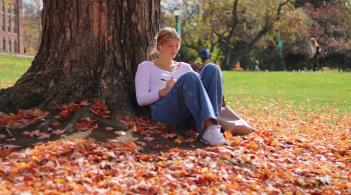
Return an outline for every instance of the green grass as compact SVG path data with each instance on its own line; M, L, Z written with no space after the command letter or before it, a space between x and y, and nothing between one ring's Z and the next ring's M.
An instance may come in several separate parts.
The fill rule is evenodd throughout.
M295 110L318 111L325 110L326 108L335 110L338 112L351 112L351 73L341 73L334 71L316 72L318 73L308 72L232 72L224 71L223 74L225 79L224 92L227 103L236 107L240 106L245 107L252 106L256 106L264 107L271 106L278 102L294 107ZM31 64L32 58L22 58L6 55L0 55L0 88L2 83L9 85L15 83Z
M273 103L280 102L292 105L298 109L309 111L320 111L328 108L343 112L351 112L351 74L333 71L328 71L326 72L248 72L225 72L223 73L225 80L224 89L224 93L230 104L240 104L244 106L253 105L270 105Z
M33 59L29 58L25 58L13 56L10 55L0 54L0 82L3 83L15 83L22 75L28 68L30 66Z

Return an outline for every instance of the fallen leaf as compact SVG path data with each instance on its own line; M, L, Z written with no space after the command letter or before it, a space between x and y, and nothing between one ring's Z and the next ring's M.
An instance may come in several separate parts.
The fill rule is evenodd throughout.
M155 139L156 138L150 137L144 137L144 140L149 141L149 142Z
M50 138L50 134L46 133L40 133L38 137L38 139L45 139Z
M90 117L86 117L81 119L74 125L74 128L80 131L85 131L99 127L98 126L98 122L94 120L93 121Z
M85 100L81 100L80 105L82 106L86 106L90 105L88 101L89 100L83 99Z
M56 127L61 126L61 123L57 121L54 121L56 122L51 123L51 125Z
M126 135L126 132L122 131L115 131L116 136L117 135L121 135L120 136Z
M180 136L176 136L178 137L174 140L176 142L174 143L181 144L182 142L182 138Z
M53 133L51 134L56 135L61 135L65 133L65 130L56 130L51 132Z
M228 190L235 190L239 189L239 184L236 182L229 184L226 186Z
M105 130L107 131L111 131L115 128L111 127L105 127Z
M163 138L167 138L167 139L171 138L171 139L176 137L177 135L174 133L169 133L162 135Z
M105 118L109 118L110 117L109 115L110 111L108 111L108 108L104 101L99 99L95 99L92 104L92 108L90 110L94 115Z

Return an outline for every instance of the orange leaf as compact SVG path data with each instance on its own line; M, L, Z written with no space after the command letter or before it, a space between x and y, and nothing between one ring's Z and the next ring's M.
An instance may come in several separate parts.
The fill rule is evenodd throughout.
M230 190L235 190L239 188L239 184L236 182L232 183L228 185L227 184L227 189Z
M233 134L229 131L225 131L224 134L226 139L229 140L227 139L232 139L233 138Z
M242 140L240 137L234 137L231 139L229 139L230 146L235 147L235 146L239 146L241 144Z
M137 148L137 145L133 142L129 141L127 142L123 142L122 145L122 150L125 151L132 152L136 152Z
M245 147L249 149L256 150L260 147L259 146L256 142L252 141L251 141L247 143L246 142Z
M175 143L180 144L182 143L182 138L179 136L177 136L176 140L175 138Z

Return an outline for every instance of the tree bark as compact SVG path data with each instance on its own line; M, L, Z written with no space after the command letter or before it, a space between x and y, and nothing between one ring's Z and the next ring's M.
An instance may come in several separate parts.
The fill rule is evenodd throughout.
M135 99L134 84L134 77L137 66L140 62L147 58L154 44L154 36L159 29L160 11L160 0L139 1L135 0L93 0L89 1L73 0L44 0L42 19L43 28L40 47L36 56L31 66L27 71L16 83L13 87L0 91L0 111L11 112L20 108L29 108L37 106L42 106L49 108L59 103L74 102L84 99L103 98L112 110L122 114L135 113L137 107Z
M230 61L230 55L232 48L230 44L230 42L234 34L234 31L236 27L238 24L238 17L237 12L239 0L235 0L233 3L232 18L232 22L230 27L229 34L228 36L224 38L224 44L225 44L223 53L224 53L223 65L223 69L226 70L231 70L232 68Z

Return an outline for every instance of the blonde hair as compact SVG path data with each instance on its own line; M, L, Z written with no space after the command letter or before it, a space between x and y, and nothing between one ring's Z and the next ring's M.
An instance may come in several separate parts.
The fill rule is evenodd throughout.
M156 45L152 52L152 55L160 53L159 52L159 46L173 39L175 39L179 41L181 41L181 39L180 37L174 28L169 27L165 27L161 29L160 30L157 34L155 38L156 40Z

